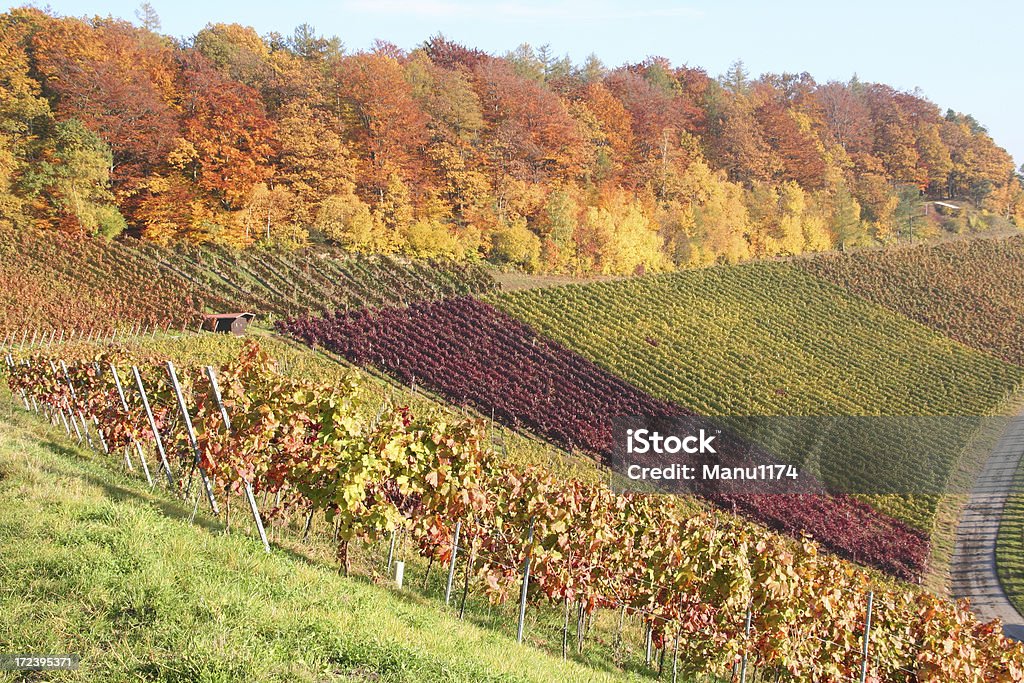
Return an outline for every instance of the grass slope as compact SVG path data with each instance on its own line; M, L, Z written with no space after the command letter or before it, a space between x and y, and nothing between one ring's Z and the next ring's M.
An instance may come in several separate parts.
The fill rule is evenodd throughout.
M211 522L194 526L186 521L191 510L69 446L29 415L8 416L0 419L0 648L6 652L80 653L83 664L77 672L41 675L37 680L126 681L575 681L632 680L556 659L531 647L519 647L505 635L464 624L445 614L434 601L425 604L416 596L373 585L363 579L339 577L330 567L278 549L266 556L252 539L240 535L222 536ZM15 674L0 671L0 680L16 680Z
M997 574L1001 585L1007 597L1020 614L1024 615L1024 457L1017 464L1011 488L1003 508L996 540L995 559ZM1019 415L1024 413L1024 397L1017 405Z
M1014 487L1004 506L996 543L996 566L999 579L1005 593L1018 612L1024 614L1024 466L1020 466L1015 476Z

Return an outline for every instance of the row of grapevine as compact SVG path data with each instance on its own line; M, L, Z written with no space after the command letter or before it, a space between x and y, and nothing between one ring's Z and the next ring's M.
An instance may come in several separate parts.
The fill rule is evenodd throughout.
M197 323L202 313L248 310L269 318L368 305L395 305L417 300L492 291L497 285L480 266L439 260L419 261L383 256L359 256L328 249L307 249L289 253L260 250L238 252L218 246L168 247L65 235L59 231L43 232L32 229L15 229L0 221L0 333L41 326L87 329L114 321L152 323L168 320L175 326Z
M694 415L692 411L652 397L581 356L537 334L530 327L477 300L462 298L438 302L422 302L403 309L361 310L319 319L303 318L281 322L279 329L309 344L323 346L360 365L373 364L407 383L419 382L456 403L471 406L513 427L524 427L567 449L578 448L607 457L612 447L611 420L616 415ZM778 530L795 535L806 532L835 553L908 579L921 575L928 552L927 535L848 496L715 496L711 500L725 508L738 510Z
M1011 363L1024 365L1024 248L1024 236L1014 236L1003 239L975 239L903 249L891 249L832 255L797 261L798 266L855 294L935 329L971 347L988 352Z
M155 264L105 240L79 239L59 233L45 234L30 230L15 230L0 223L0 331L53 327L86 329L108 327L115 322L153 322L169 320L174 326L197 320L197 313L206 307L221 308L228 305L222 298L205 293L181 278L162 272Z
M178 245L166 248L147 243L139 247L141 251L165 268L188 274L210 291L219 291L243 308L257 309L277 317L347 308L401 304L419 300L493 291L497 285L482 268L475 265L443 260L418 261L383 255L363 256L353 255L326 248L310 248L288 253L266 250L235 251L223 246L197 246Z
M762 263L619 281L512 293L493 298L496 306L651 394L706 415L991 416L1024 381L1022 369L968 348L920 325L863 300L788 264ZM895 451L909 473L925 462L939 479L948 477L958 460L963 440L935 433L928 448L905 447L891 451L850 444L847 454L848 471L835 473L848 482L867 482L881 468L877 457ZM921 496L878 500L885 510L923 529L930 529L934 519L935 497Z
M495 462L482 423L414 415L404 408L385 408L371 425L357 420L350 404L356 385L331 388L285 379L255 344L249 344L240 359L217 370L223 397L198 372L182 371L182 405L175 405L177 374L168 375L154 358L127 358L117 351L92 359L93 347L64 346L61 356L7 357L6 374L14 398L72 424L88 436L92 428L110 453L127 453L135 444L152 443L158 433L168 476L180 483L196 470L210 478L213 490L226 493L247 487L276 493L281 507L320 510L337 522L341 562L352 540L378 538L400 528L412 535L423 555L444 561L452 557L456 524L462 532L458 545L475 585L498 603L519 589L525 562L532 568L525 596L533 603L578 604L584 613L605 607L624 609L647 620L655 648L675 643L676 664L683 673L725 675L750 659L770 678L845 680L867 672L870 681L1024 681L1024 649L1003 638L998 623L979 624L966 609L912 588L880 585L862 571L818 550L813 542L786 539L725 514L695 513L671 497L614 494L605 486L557 479L535 468L520 469ZM113 374L130 363L148 397L150 412ZM194 426L195 450L181 419L188 413ZM221 405L230 416L230 432L225 425ZM871 590L872 619L864 599Z

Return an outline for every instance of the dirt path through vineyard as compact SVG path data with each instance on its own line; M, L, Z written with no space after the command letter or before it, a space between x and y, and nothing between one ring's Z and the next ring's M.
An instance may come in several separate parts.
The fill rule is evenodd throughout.
M999 525L1005 503L1011 490L1019 462L1024 450L1024 412L1010 421L975 482L958 524L955 550L951 565L953 595L957 598L969 598L974 612L984 619L1000 618L1004 623L1004 633L1017 640L1024 641L1024 620L1008 599L998 579L995 551Z

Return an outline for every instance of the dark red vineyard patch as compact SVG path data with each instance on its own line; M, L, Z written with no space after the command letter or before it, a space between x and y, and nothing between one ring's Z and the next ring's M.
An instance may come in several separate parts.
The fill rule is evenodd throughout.
M612 447L612 417L627 415L693 415L691 411L647 394L572 351L536 333L531 327L471 297L415 304L407 308L365 309L321 318L296 318L278 324L281 331L312 345L323 346L360 365L374 365L409 385L414 381L458 404L471 406L511 427L523 427L567 449L580 449L607 459ZM928 552L927 536L849 496L777 495L773 496L715 496L712 501L725 509L734 509L777 529L793 534L805 532L837 554L908 579L921 575Z

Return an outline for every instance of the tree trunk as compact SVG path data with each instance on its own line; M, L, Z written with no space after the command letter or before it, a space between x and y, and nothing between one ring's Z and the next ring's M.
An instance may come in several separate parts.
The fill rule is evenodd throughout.
M340 561L339 572L345 574L343 575L348 576L351 568L351 561L349 549L349 541L344 539L338 544L338 557Z
M435 559L433 554L429 559L427 568L424 577L422 585L422 590L426 590L428 582L430 572Z
M564 600L564 622L563 627L562 650L562 656L563 660L567 659L568 635L570 604L569 598L567 596Z

